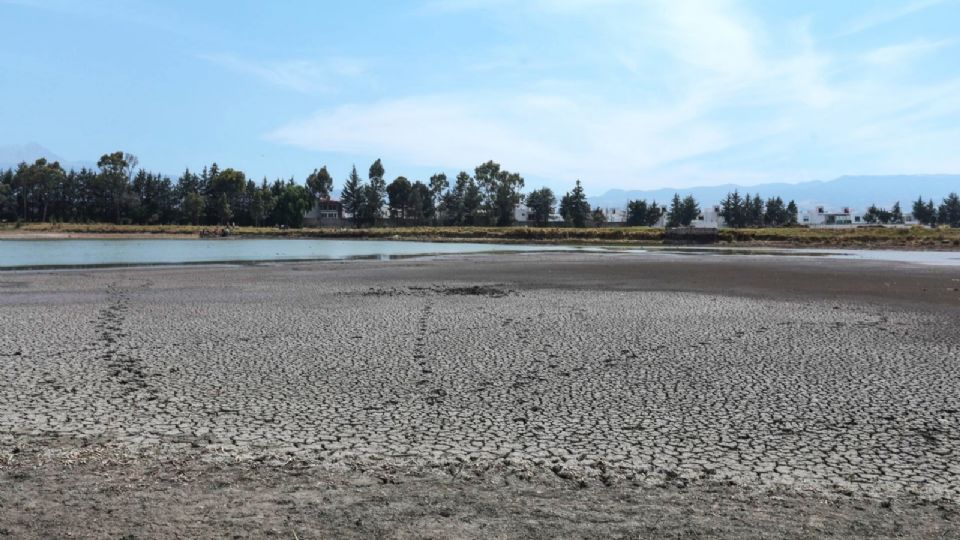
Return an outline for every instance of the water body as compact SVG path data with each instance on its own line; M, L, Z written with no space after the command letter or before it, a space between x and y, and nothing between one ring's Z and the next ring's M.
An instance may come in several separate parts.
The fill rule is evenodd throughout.
M263 262L268 261L335 260L358 258L374 258L386 260L421 255L436 255L493 252L551 251L577 249L572 247L532 245L363 240L271 239L63 239L17 240L0 240L0 269L142 265Z
M960 252L872 250L798 249L699 247L619 247L433 242L376 240L259 239L136 239L0 239L0 270L108 266L217 263L244 263L278 261L365 259L374 258L384 260L417 256L477 253L583 251L640 254L665 254L691 256L793 256L954 266L960 267Z

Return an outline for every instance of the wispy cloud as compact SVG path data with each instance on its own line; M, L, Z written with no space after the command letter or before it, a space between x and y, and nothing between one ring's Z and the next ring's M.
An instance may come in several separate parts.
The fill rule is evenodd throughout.
M846 28L834 37L842 37L851 35L866 31L882 25L888 24L908 16L944 3L944 0L913 0L891 8L878 9L854 21Z
M914 59L919 56L937 51L944 48L955 45L957 40L947 39L933 41L926 39L918 39L909 42L886 46L869 51L865 56L865 60L870 63L881 66L886 66L902 63Z
M337 88L338 80L360 76L365 70L365 64L358 60L343 58L336 58L319 61L301 59L273 60L250 60L227 54L203 54L200 58L214 63L232 71L254 77L265 83L303 93L329 92Z
M572 71L564 79L491 89L484 92L450 92L340 105L285 124L267 135L271 141L319 151L359 154L373 151L397 161L424 166L465 167L491 158L534 176L568 182L580 177L605 187L755 180L799 180L853 172L883 172L885 166L900 170L908 156L922 156L916 167L960 165L948 146L960 135L956 120L960 120L960 94L952 92L960 73L921 83L876 69L877 64L899 62L953 44L950 40L919 40L867 51L853 57L823 49L811 32L809 18L773 27L738 1L669 0L645 2L546 0L506 8L496 0L455 0L436 4L445 9L508 10L514 18L577 17L577 36L597 36L584 42L583 53L598 59L598 68L580 80ZM858 21L852 27L862 31L936 4L928 0ZM654 76L640 67L657 55L665 57ZM558 59L546 51L530 62L548 65Z

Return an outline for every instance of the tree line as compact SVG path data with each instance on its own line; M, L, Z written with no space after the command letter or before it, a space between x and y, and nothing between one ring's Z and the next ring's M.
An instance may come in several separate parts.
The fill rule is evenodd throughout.
M334 191L334 179L325 166L312 171L301 186L293 178L256 182L238 170L212 164L195 173L187 169L176 180L138 168L137 157L120 151L102 155L96 169L64 170L59 163L42 159L0 172L0 220L22 222L110 222L114 223L273 226L302 227L304 214L318 202L329 201ZM563 222L576 228L603 224L610 220L600 208L591 208L580 180L558 199L550 188L539 188L523 196L524 178L491 160L474 168L473 175L462 170L451 183L443 172L432 175L427 182L412 181L401 175L387 184L383 162L378 158L369 168L364 180L354 166L343 184L339 203L356 226L374 226L387 220L400 225L501 226L515 223L514 209L523 202L529 209L531 221L542 226L557 221L555 210ZM779 197L742 196L736 190L725 197L719 205L719 215L729 227L791 226L797 223L798 209L793 200L786 203ZM654 201L632 200L626 205L626 226L688 226L702 214L694 197L676 194L666 206ZM913 216L922 224L960 226L960 198L953 192L938 205L920 198L913 203ZM866 222L888 224L905 221L898 201L889 211L872 205L863 217Z
M107 222L121 224L181 224L209 225L233 223L258 226L272 225L301 226L305 211L312 207L315 197L310 188L295 183L293 179L256 182L247 178L243 172L230 168L221 169L216 163L202 169L199 174L186 170L174 181L167 176L137 168L138 161L135 156L121 151L102 155L97 164L98 171L85 168L66 171L57 163L41 158L30 164L22 163L15 169L0 171L0 220L21 222L47 221L60 222ZM320 172L316 170L308 180L308 186Z

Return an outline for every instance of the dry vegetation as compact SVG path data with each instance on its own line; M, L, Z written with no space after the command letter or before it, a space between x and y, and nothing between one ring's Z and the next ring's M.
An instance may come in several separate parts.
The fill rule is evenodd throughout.
M556 227L422 227L341 228L310 228L281 230L273 227L240 227L233 230L237 236L252 237L374 239L395 239L451 241L548 243L657 244L664 242L664 229L645 227L560 228ZM791 228L722 229L717 233L720 245L822 247L960 249L960 229L912 227L896 228L868 227L841 229L795 227ZM8 237L51 234L92 235L198 235L202 230L211 231L216 227L184 225L130 225L96 224L30 223L16 227L11 224L0 226L0 235Z

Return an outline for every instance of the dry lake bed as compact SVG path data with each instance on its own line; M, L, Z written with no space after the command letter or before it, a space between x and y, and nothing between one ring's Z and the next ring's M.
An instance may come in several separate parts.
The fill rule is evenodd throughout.
M705 536L716 537L957 537L960 526L960 268L867 260L656 253L528 253L407 259L0 272L0 536L24 537L409 537Z

